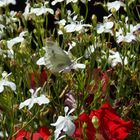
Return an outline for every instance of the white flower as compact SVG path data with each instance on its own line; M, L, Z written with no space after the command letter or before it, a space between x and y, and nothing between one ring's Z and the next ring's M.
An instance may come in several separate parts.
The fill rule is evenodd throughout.
M56 122L51 124L51 125L56 127L54 134L55 132L55 140L58 140L59 139L61 134L62 134L62 132L66 133L68 136L72 136L75 130L75 128L76 128L74 123L72 122L73 118L73 117L69 115L75 110L73 109L71 109L68 113L69 108L67 106L64 108L65 114L65 116L59 116Z
M11 49L12 51L12 48L15 44L20 43L24 41L24 36L27 32L28 31L24 31L20 33L19 36L14 38L7 41L7 45L10 51Z
M136 36L132 33L128 33L124 36L125 35L121 35L117 36L117 43L125 42L130 43L133 41L136 41Z
M14 4L16 4L16 0L0 0L0 7L6 6L10 4L16 5Z
M81 1L82 3L86 4L87 2L87 0L82 0ZM90 2L92 0L88 0Z
M64 26L66 24L66 20L64 19L63 19L59 21L54 22L56 23L54 24L59 24L59 26Z
M112 28L114 24L113 22L104 22L106 23L101 23L97 24L96 30L97 28L97 33L100 34L104 32L105 33L111 33L111 36L113 34L111 28L112 30Z
M85 27L91 27L91 25L89 24L81 24L80 22L78 23L74 22L76 23L72 22L74 23L67 24L64 28L67 33L76 32L74 31L78 32L85 31L84 28Z
M37 103L37 104L41 105L44 104L48 104L50 102L48 98L44 95L42 95L39 97L37 97L37 95L39 91L40 90L42 89L40 87L35 90L35 91L32 89L29 90L31 94L31 98L28 99L23 102L20 103L19 108L20 109L21 109L25 106L28 106L29 111L33 106L33 105Z
M30 6L30 3L27 2L26 5L23 15L26 20L27 20L28 16L32 15L33 14L37 15L35 16L40 16L40 15L48 13L53 14L54 14L54 13L53 9L49 8L47 8L44 6L36 8ZM45 4L45 3L44 2L44 4Z
M26 5L26 7L25 7L23 15L25 19L26 20L27 20L30 9L31 5L30 7L30 2L29 4L27 0Z
M123 8L125 5L123 2L119 1L115 1L113 2L108 2L107 4L108 10L112 10L113 8L117 9L115 10L118 11L122 5Z
M0 92L1 94L4 90L4 86L8 86L9 87L14 91L16 90L16 86L15 83L12 82L7 80L7 78L10 74L11 76L11 73L8 74L4 71L2 74L2 79L0 81Z
M0 24L0 39L1 39L4 33L5 26L2 24Z
M0 138L3 138L4 140L5 136L8 138L8 133L5 131L0 131Z
M71 2L75 3L79 0L66 0L66 4L72 3Z
M50 3L53 5L55 5L59 2L63 2L65 0L55 0Z
M32 8L32 6L29 14L33 14L33 13L38 16L43 15L41 14L51 13L49 14L54 14L54 13L53 9L44 7L36 8Z
M95 45L91 45L86 49L85 54L84 53L85 58L89 58L89 57L95 50L97 46L96 43Z
M89 24L82 24L83 20L79 21L75 20L78 18L78 15L74 15L73 18L71 16L75 13L71 13L71 12L69 9L67 12L68 16L67 19L68 19L68 23L66 25L66 20L64 19L63 19L54 23L59 24L60 28L59 30L59 34L62 34L63 30L63 29L67 32L69 33L73 32L77 31L75 32L79 32L88 31L84 28L87 27L93 27ZM63 26L64 28L62 28Z
M125 26L126 30L127 31L125 35L123 34L123 30L121 29L120 28L118 32L116 32L117 43L125 42L130 43L133 41L136 41L136 34L135 36L134 32L139 30L140 28L140 24L138 24L134 26L131 24L130 25L126 24Z
M127 65L128 63L127 57L124 58L119 52L115 52L111 50L109 50L108 64L109 62L113 68L114 67L119 63L122 64L124 63L124 65ZM123 61L124 61L124 62L123 63Z
M76 42L72 41L71 43L68 43L69 46L68 51L68 55L71 50L72 49L75 47L76 47Z
M60 2L63 2L65 0L54 0L54 2L53 0L51 4L54 5L55 5ZM77 0L66 0L66 4L68 4L72 2L73 3L75 3L79 1ZM86 3L86 0L81 0L82 3ZM87 1L92 1L90 0L89 0Z

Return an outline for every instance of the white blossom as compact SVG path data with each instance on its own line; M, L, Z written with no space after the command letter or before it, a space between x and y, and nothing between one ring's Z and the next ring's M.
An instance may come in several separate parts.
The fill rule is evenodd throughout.
M108 10L112 10L113 8L117 11L121 8L119 7L124 7L125 5L123 2L119 1L115 1L113 2L108 2L107 5Z
M66 4L68 4L72 2L75 3L79 1L77 0L66 0Z
M51 13L49 14L54 14L54 13L53 9L44 7L36 8L31 7L30 13L28 14L34 14L38 16L43 15L41 14Z
M84 27L91 27L91 25L89 24L83 24L79 22L80 23L76 22L78 23L74 22L76 23L72 22L74 23L67 24L64 28L67 33L76 32L86 31L84 29Z
M48 13L53 14L54 14L54 13L53 9L45 7L46 6L39 7L35 8L30 6L30 3L27 2L26 5L23 15L26 20L29 18L27 17L33 14L37 15L35 16L40 16L40 15ZM45 3L43 4L45 5Z
M120 63L121 64L127 65L128 63L127 57L124 57L118 52L117 51L115 52L111 50L109 50L109 52L108 63L111 64L111 67L115 67L116 65Z
M95 50L97 46L96 47L96 43L95 45L90 45L86 50L84 56L85 58L89 58L89 57Z
M53 5L55 5L60 2L63 2L65 0L55 0L50 3Z
M28 31L24 31L20 33L19 36L14 38L7 41L7 45L9 49L10 51L14 45L18 43L20 43L24 41L24 37L27 32Z
M66 0L66 4L73 3L77 3L79 1L77 0ZM55 5L60 2L63 2L65 0L54 0L54 2L53 0L51 4L54 5ZM86 3L86 0L81 0L82 3ZM90 1L92 0L87 0Z
M11 73L7 74L8 73L4 71L2 74L2 79L0 81L0 92L1 94L4 90L4 88L5 86L10 87L14 92L16 90L16 86L15 83L14 83L10 81L9 82L7 78L10 74L11 76Z
M64 26L66 24L66 20L64 19L63 19L59 21L54 22L56 23L54 24L58 24L60 26Z
M73 120L73 117L69 115L75 110L73 109L71 109L68 113L69 108L67 106L64 108L65 114L65 116L59 116L56 122L51 124L53 126L55 126L55 133L54 131L55 135L55 140L58 140L60 138L61 134L62 136L61 139L64 135L62 135L62 133L63 132L69 136L72 136L74 132L76 127L75 126L75 125L72 120Z
M116 39L117 43L125 42L130 43L133 41L136 41L136 36L132 33L128 33L125 35L121 35L117 36L117 41Z
M134 34L136 30L137 32L140 28L140 24L135 25L135 26L131 24L130 25L126 24L125 26L126 30L126 34L124 36L124 31L121 29L119 29L116 33L117 44L118 43L125 42L130 43L137 40L136 35Z
M15 5L16 4L16 0L0 0L0 7L3 7L8 5L11 4Z
M29 90L31 94L31 98L28 99L23 102L20 103L19 108L20 109L21 109L26 106L28 106L29 111L33 106L33 105L37 103L37 104L41 105L44 104L48 104L50 102L48 98L44 95L39 95L41 96L37 97L38 92L42 89L40 87L35 90L35 91L32 89Z
M0 39L1 39L4 33L5 26L2 24L0 24Z
M112 30L111 30L114 24L114 23L110 21L110 22L101 23L97 24L96 30L97 28L97 33L100 34L104 32L105 33L111 33L109 34L113 35Z

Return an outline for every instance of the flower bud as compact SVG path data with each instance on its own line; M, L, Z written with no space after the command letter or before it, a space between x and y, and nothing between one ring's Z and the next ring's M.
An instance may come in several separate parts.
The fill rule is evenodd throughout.
M92 119L92 123L95 129L98 129L99 127L99 121L97 117L95 116L93 116Z
M96 26L97 22L97 17L94 13L91 18L93 25Z
M85 129L87 128L87 125L85 121L82 126L84 130Z
M121 19L124 23L125 21L125 16L123 15L121 15Z
M113 15L116 15L116 10L117 9L113 8L112 7L111 12Z

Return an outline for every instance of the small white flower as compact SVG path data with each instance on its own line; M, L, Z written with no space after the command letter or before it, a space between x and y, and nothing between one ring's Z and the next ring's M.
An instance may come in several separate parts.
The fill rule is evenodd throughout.
M20 33L19 36L14 38L7 41L7 45L10 51L11 49L12 51L12 48L15 44L20 43L24 41L24 36L27 32L28 31L24 31Z
M124 36L125 35L121 35L117 36L117 43L125 42L130 43L133 41L136 41L136 36L132 33L128 33Z
M68 51L68 55L71 50L72 49L75 47L76 47L76 42L72 41L71 43L68 43L69 46Z
M39 16L43 14L50 13L50 14L54 14L54 13L53 9L49 8L47 8L44 6L36 8L30 6L30 3L27 2L26 5L23 15L26 20L29 18L27 17L33 14L36 14L34 15Z
M64 109L65 112L65 116L59 116L56 122L51 124L51 125L56 127L54 134L55 132L55 140L58 140L59 139L61 134L62 134L62 132L66 133L68 136L72 136L75 130L75 128L76 128L74 123L72 122L73 118L73 117L69 115L75 110L73 109L71 109L68 113L69 108L66 106ZM63 138L63 135L62 136Z
M19 108L20 109L21 109L26 106L28 106L29 111L33 106L33 105L37 103L37 104L41 105L44 104L48 104L50 102L48 98L44 95L42 95L39 97L37 97L38 92L42 89L40 87L35 90L35 91L32 89L29 90L31 94L31 98L28 99L23 102L20 103Z
M0 0L0 7L3 7L8 5L11 4L15 5L16 4L16 0Z
M16 86L15 83L12 82L7 80L7 78L10 74L11 76L11 73L7 74L8 73L4 71L2 74L2 79L0 81L0 92L1 94L4 90L4 86L8 86L9 87L14 91L16 90Z
M85 27L91 27L91 25L89 24L81 24L80 22L78 23L74 22L76 23L72 22L74 23L67 24L64 28L67 33L76 32L74 31L78 32L85 31L84 28Z
M59 26L64 26L66 24L66 20L64 19L63 19L59 21L54 22L56 23L54 24L59 24Z
M32 6L29 14L34 14L38 16L43 15L41 14L51 13L49 14L54 14L54 13L53 9L44 7L36 8L32 8Z
M55 0L50 3L53 5L55 5L60 2L63 2L65 0Z
M97 33L100 34L104 32L105 33L111 33L111 36L113 34L111 28L112 30L112 28L114 24L113 22L104 22L106 23L101 23L97 24L96 30L97 28Z
M89 58L89 57L95 50L97 46L95 45L90 45L86 50L84 56L86 57L84 58Z
M0 29L2 32L5 28L6 27L2 24L0 24Z
M108 10L112 10L113 8L117 9L115 10L118 11L122 5L123 8L125 5L123 2L119 1L115 1L113 2L108 2L107 4Z
M56 22L54 23L59 24L60 28L59 31L60 29L61 31L61 27L65 27L63 28L62 29L63 29L67 32L69 33L77 31L75 32L79 32L86 31L85 27L93 27L89 24L82 24L83 20L79 21L76 21L76 20L78 17L78 15L74 15L73 18L71 16L75 13L71 13L71 11L69 10L67 11L68 17L67 16L68 22L68 24L66 24L66 20L64 19ZM63 33L63 30L62 31Z
M132 29L132 32L134 32L138 30L140 30L140 24L138 24L134 26L130 26L130 32Z
M4 140L5 136L8 138L8 133L4 131L0 131L0 138L3 138Z
M30 6L31 8L30 3L29 4L27 0L26 5L26 7L25 7L23 15L25 19L26 20L27 20L30 10Z
M124 63L124 65L127 65L128 63L127 57L124 58L123 56L121 56L121 54L119 52L114 52L115 51L109 50L109 57L108 57L108 63L110 63L112 67L115 67L118 63L123 64ZM123 59L124 59L124 60ZM123 62L124 61L124 62Z
M2 24L0 24L0 39L3 37L5 26Z
M75 3L79 1L77 0L66 0L66 4L68 4L72 2Z
M131 24L130 25L126 24L125 27L126 27L126 31L127 31L125 35L123 34L123 30L121 29L120 28L118 32L116 32L117 43L125 42L130 43L137 40L136 38L136 34L135 36L134 32L139 30L140 28L140 24L138 24L134 26Z

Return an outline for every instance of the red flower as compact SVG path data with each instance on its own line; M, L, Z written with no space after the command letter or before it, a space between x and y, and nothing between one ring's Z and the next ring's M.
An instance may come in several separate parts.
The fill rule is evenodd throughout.
M36 84L35 75L34 73L31 73L31 88L34 89L35 89L37 82Z
M39 138L42 138L42 140L48 140L51 134L48 128L44 127L40 127L37 132L34 133L33 136L32 140L39 140Z
M45 68L43 68L40 74L38 71L31 73L31 78L30 85L31 83L31 88L34 89L38 86L43 86L43 85L45 82L46 80L47 82L48 76Z
M130 121L125 121L120 118L119 115L116 114L115 110L111 108L108 104L103 104L101 108L95 111L91 111L89 118L90 116L91 120L93 116L96 116L99 120L99 133L102 134L105 139L114 140L124 140L130 132L132 128L132 122Z
M24 140L24 139L30 140L31 139L31 133L25 130L20 130L20 128L16 128L17 131L19 131L18 133L16 134L16 136L12 137L12 140ZM19 130L20 130L20 131Z
M48 140L51 134L49 131L50 130L46 127L40 127L37 132L36 132L32 134L28 131L24 130L19 131L17 135L14 137L12 137L12 140L25 140L23 139L30 140L37 140L41 139L44 140ZM17 128L17 132L19 129L20 128Z
M75 138L73 139L80 140L84 140L84 139L86 136L88 140L94 140L95 135L94 137L95 131L93 125L88 115L84 112L84 113L81 114L75 122L76 128L76 129L73 136Z
M39 82L40 86L44 86L43 85L45 82L46 80L47 82L48 76L45 68L44 67L39 76Z
M125 121L121 119L111 107L107 104L103 104L101 108L100 109L91 111L90 115L89 116L85 113L82 113L79 117L75 122L76 128L75 132L73 136L76 140L84 140L84 136L88 137L87 138L87 140L96 140L94 139L101 140L123 140L127 137L130 132L132 128L132 122L130 121ZM98 127L94 128L92 121L93 117L95 117L95 115L98 119ZM85 125L86 127L83 126ZM96 125L97 127L97 124Z

